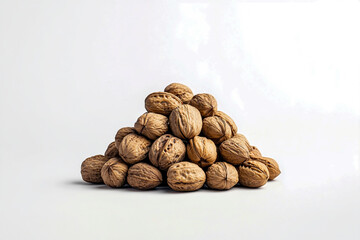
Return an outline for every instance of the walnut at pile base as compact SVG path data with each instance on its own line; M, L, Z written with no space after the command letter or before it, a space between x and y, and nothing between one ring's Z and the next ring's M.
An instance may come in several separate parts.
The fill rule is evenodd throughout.
M214 116L204 118L203 121L202 133L208 138L212 139L215 143L215 144L219 144L226 140L231 138L235 135L237 131L237 127L235 123L229 116L224 113L220 111L217 111Z
M130 186L137 189L142 190L147 190L152 189L158 186L162 183L162 175L160 171L156 168L146 163L137 163L129 168L128 172L127 181Z
M184 104L185 104L189 103L193 96L193 93L191 89L185 85L184 84L176 83L171 83L166 87L164 91L167 92L171 93L180 98Z
M185 161L173 164L168 170L167 175L167 182L170 188L176 191L195 191L199 189L204 185L206 178L204 171L197 165L189 162Z
M114 188L118 188L123 186L125 182L127 174L128 168L128 166L119 158L111 158L104 164L101 170L101 176L103 180L106 185Z
M202 120L200 112L194 107L186 104L187 105L182 105L172 111L169 118L170 127L172 132L175 136L180 138L183 139L190 139L200 134L202 127Z
M108 160L109 158L102 155L95 155L84 160L81 165L81 171L82 179L87 182L92 183L103 183L103 181L101 177L101 170L103 166Z
M209 166L215 162L217 158L217 151L216 146L212 140L208 139L205 137L196 136L192 139L190 139L188 144L187 145L187 153L188 157L192 162L197 164L201 167L203 168Z
M119 146L121 142L124 137L131 133L137 133L135 129L136 128L130 127L124 127L120 129L119 129L116 134L115 139L115 144L116 148L119 148Z
M179 162L183 160L186 154L186 147L182 140L169 134L165 134L157 139L152 145L149 154L149 159L153 165L161 170L166 170L173 164Z
M106 150L104 155L109 158L118 157L119 157L119 155L117 147L115 146L115 142L113 142L109 144Z
M168 119L166 116L159 114L153 113L149 113L147 112L140 116L137 120L134 126L135 129L139 134L144 136L152 140L154 140L166 133L168 130Z
M269 172L269 180L273 180L278 176L280 175L281 171L280 171L278 163L273 159L268 157L259 156L255 154L251 153L250 152L250 156L251 160L257 161L264 164L267 168Z
M217 110L217 102L215 98L215 97L210 94L204 93L200 94L198 94L193 97L190 102L190 106L191 105L197 108L200 112L202 117L206 117L213 116Z
M240 165L238 169L239 177L239 183L243 186L253 188L257 188L262 186L265 185L269 178L269 172L266 166L263 164L257 161L249 160Z
M145 100L145 107L148 112L152 112L162 114L168 116L171 112L173 110L182 104L182 103L181 99L174 95L174 94L166 92L156 92L147 96Z
M129 164L134 164L139 162L145 159L148 155L149 149L150 151L151 141L144 137L136 134L131 133L124 137L119 146L119 154L124 161Z
M220 152L221 155L224 160L234 165L238 165L242 163L250 158L248 149L244 141L238 138L232 138L222 142L222 143L219 148Z
M206 172L206 183L208 187L213 189L220 190L226 190L230 189L237 184L239 180L238 173L238 172L234 166L225 162L216 162L216 163L210 166Z

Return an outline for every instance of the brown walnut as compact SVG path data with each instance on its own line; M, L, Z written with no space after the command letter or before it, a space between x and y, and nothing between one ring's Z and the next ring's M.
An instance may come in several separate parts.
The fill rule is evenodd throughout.
M146 97L145 102L145 107L148 112L152 112L162 114L168 116L171 112L173 110L182 104L182 103L181 99L174 95L174 94L166 92L154 92L156 93L152 93Z
M202 131L205 136L211 139L216 143L214 144L219 144L235 135L237 131L237 127L235 123L229 116L224 113L220 111L217 111L214 116L204 118L203 120L203 124Z
M231 188L237 184L239 180L238 173L238 172L234 166L228 163L224 162L216 162L216 163L210 166L206 172L206 182L208 186L209 187L213 189L222 190L226 190Z
M194 107L189 105L182 105L172 111L169 118L170 127L174 135L182 139L190 139L200 134L202 126L202 120L200 112Z
M249 160L249 152L244 141L238 138L232 138L222 142L222 143L219 148L220 152L221 155L224 160L234 165L238 165L247 160Z
M152 140L154 140L166 133L168 130L168 118L165 116L160 114L152 113L145 113L139 117L136 122L134 126L135 130L140 134L143 135Z
M254 188L260 187L264 185L265 185L269 178L269 172L266 166L262 163L257 161L249 160L250 161L246 161L240 165L238 169L239 175L239 182L242 186Z
M202 116L202 117L206 117L213 116L217 110L217 102L215 98L211 94L203 93L202 94L198 94L193 97L190 102L190 106L191 105L197 108L200 112Z
M165 134L156 140L152 145L149 154L149 158L152 164L162 170L166 170L173 164L179 162L183 160L186 154L186 149L185 145L182 140L169 134Z
M197 165L193 163L187 162L183 162L175 163L168 169L167 176L167 180L169 187L176 191L194 191L200 189L204 185L206 178L204 171Z
M190 139L188 144L187 145L187 155L190 160L194 163L198 164L199 166L203 168L209 166L215 162L217 158L217 150L216 146L212 140L208 139L205 137L196 136L192 139Z
M117 133L116 132L115 141L115 145L118 149L119 147L119 146L123 138L127 135L131 133L137 133L135 129L136 128L130 127L124 127L120 129L119 129Z
M109 144L106 150L104 155L109 158L118 157L119 157L119 155L117 147L115 146L115 142L113 142Z
M185 85L178 83L172 83L166 87L164 91L167 92L171 93L178 97L182 100L182 102L186 104L189 103L193 96L193 93L191 89Z
M258 156L254 154L250 153L250 156L251 160L259 162L264 164L267 168L269 172L269 180L272 180L276 178L281 172L278 164L274 159L266 157Z
M257 157L262 157L262 155L258 148L255 146L251 146L249 151L251 152L249 153Z
M103 181L101 177L101 170L103 166L108 160L109 158L102 155L95 155L84 160L81 165L81 171L82 179L87 182L92 183L103 183Z
M128 166L119 158L111 158L104 164L101 170L101 176L105 184L108 186L116 188L121 187L123 186L125 182L128 169Z
M145 190L152 189L160 185L162 181L162 175L160 171L156 168L146 163L137 163L129 168L128 172L127 181L130 186L141 190Z
M119 154L124 161L129 164L134 164L143 160L147 157L151 145L151 141L144 137L136 134L131 133L124 137L119 146Z
M234 138L238 138L242 140L243 140L249 151L251 151L251 146L249 142L245 136L243 134L237 133L234 137Z

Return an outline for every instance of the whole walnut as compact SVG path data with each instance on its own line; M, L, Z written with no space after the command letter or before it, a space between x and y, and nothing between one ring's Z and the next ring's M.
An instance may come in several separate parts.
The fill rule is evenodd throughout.
M260 187L264 185L265 185L269 178L269 172L266 166L260 162L251 160L243 162L238 168L239 176L239 182L242 186L254 188Z
M119 129L117 133L116 132L115 141L115 145L118 149L119 147L119 146L123 138L127 135L131 133L137 133L135 129L136 128L130 127L124 127L120 129Z
M220 190L225 190L230 189L237 184L239 180L238 173L238 172L234 166L225 162L217 162L210 166L206 172L206 182L209 188Z
M178 163L173 164L168 170L167 175L167 180L169 187L176 191L194 191L200 189L204 185L206 178L204 171L197 165L193 163L183 161Z
M162 114L168 116L171 112L173 110L182 104L182 103L181 99L174 95L174 94L166 92L154 92L156 93L152 93L146 97L145 102L145 107L148 112L152 112Z
M214 144L219 144L228 139L233 137L236 133L237 131L237 127L233 120L227 115L221 111L217 111L214 116L204 118L203 120L203 124L202 131L205 136L211 139L216 143Z
M168 130L168 118L165 116L160 114L152 113L145 113L139 117L136 122L134 126L135 130L140 134L143 135L152 140L154 140L166 133Z
M144 137L136 134L131 133L124 137L119 146L119 154L124 161L129 164L134 164L143 160L147 157L149 151L151 146L151 141Z
M104 164L101 170L101 176L105 184L111 187L117 188L123 186L125 182L127 174L128 168L128 166L119 158L111 158Z
M190 102L190 106L191 105L197 108L200 112L201 113L202 117L206 117L213 116L217 110L217 102L215 98L211 95L206 93L201 93L203 94L198 94L193 97Z
M217 158L217 150L216 146L212 140L208 139L205 137L196 136L192 139L190 139L188 144L187 145L187 154L189 159L203 168L209 166L215 162Z
M190 139L200 134L202 126L202 120L200 112L194 107L189 105L182 105L172 111L169 118L170 127L174 135L182 139Z
M105 152L105 156L111 158L115 157L119 157L119 155L117 147L115 146L115 142L111 142L108 146Z
M250 144L246 137L242 134L238 133L234 136L234 138L238 138L244 141L246 146L247 146L248 150L251 151L251 149L252 149Z
M262 157L262 155L258 148L255 146L251 146L249 152L250 150L250 154L252 154L257 157Z
M165 134L156 140L152 145L149 154L149 158L152 164L162 170L166 170L173 164L179 162L183 160L186 154L186 149L185 145L182 140L169 134Z
M193 96L193 93L191 89L185 85L178 83L172 83L166 87L164 91L167 92L171 93L180 98L184 104L185 104L189 103Z
M266 157L258 156L254 154L250 153L250 156L251 160L259 162L264 164L267 168L269 172L269 180L272 180L276 178L281 172L278 164L274 159Z
M101 170L103 166L108 160L109 158L102 155L95 155L84 160L81 165L81 171L82 179L87 182L92 183L103 183L103 181L101 177Z
M130 186L137 189L144 190L152 189L160 185L162 181L162 175L160 171L156 168L146 163L137 163L129 168L128 172L127 181Z
M221 155L224 160L234 165L238 165L247 160L249 160L250 156L248 155L250 154L248 149L244 141L238 138L232 138L222 142L222 143L219 148L220 152Z

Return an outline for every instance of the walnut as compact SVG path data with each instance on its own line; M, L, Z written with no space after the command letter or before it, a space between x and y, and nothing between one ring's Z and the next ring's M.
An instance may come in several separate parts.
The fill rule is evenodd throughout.
M131 133L137 133L135 129L136 128L130 127L124 127L120 129L119 129L117 133L116 132L115 141L115 145L118 149L119 147L119 146L123 138L127 135Z
M115 143L116 142L113 142L109 144L106 150L104 155L109 158L118 157L119 157L118 149L116 148Z
M217 150L216 146L212 140L208 139L205 137L196 136L192 139L190 139L188 144L187 145L187 154L189 159L193 162L197 164L201 167L205 167L209 166L215 162L217 158Z
M243 134L237 133L234 137L234 138L238 138L242 140L243 140L249 151L251 151L252 148L249 142L245 136Z
M200 134L202 126L202 120L200 112L194 107L189 105L182 105L177 108L171 112L169 119L170 127L174 135L182 139L190 139Z
M193 96L193 93L191 89L185 85L178 83L172 83L166 87L164 91L167 92L171 93L178 97L182 100L182 102L186 104L189 103Z
M237 127L233 120L227 115L221 111L217 111L214 116L204 118L203 120L203 124L202 131L205 136L211 139L216 143L214 144L219 144L224 141L232 137L236 134L237 130Z
M84 160L81 165L81 174L84 181L91 183L103 183L103 181L101 177L101 170L104 164L107 162L109 158L102 155L95 155Z
M238 173L238 172L234 166L225 162L216 162L216 163L210 166L206 172L206 182L208 186L209 187L213 189L222 190L226 190L231 188L237 184L239 180Z
M162 170L166 170L173 164L179 162L183 160L186 154L186 149L185 145L182 140L169 134L166 134L157 139L152 145L149 154L149 158L152 164Z
M119 158L111 158L104 164L101 170L101 177L106 185L116 188L123 186L125 182L128 169L128 166Z
M243 162L238 168L239 176L239 182L242 186L256 188L265 185L269 178L269 172L266 166L260 162L251 160Z
M269 172L269 180L273 180L274 179L279 175L280 175L281 171L280 171L278 163L273 159L271 158L259 156L254 154L250 153L250 157L251 159L252 160L263 163L267 168Z
M174 94L166 92L156 92L147 96L145 100L145 107L148 112L152 112L162 114L168 116L171 112L173 110L182 104L182 103L181 99L174 95Z
M222 142L222 143L219 148L220 152L221 155L224 160L234 165L238 165L247 160L249 160L249 152L246 146L244 141L238 138L232 138Z
M151 145L151 141L142 136L135 134L131 133L124 137L119 146L119 154L124 161L129 164L134 164L143 160L147 157Z
M168 130L168 118L165 116L160 114L152 113L145 113L139 117L136 122L134 126L135 130L140 134L143 135L152 140L154 140L166 133Z
M170 188L176 191L193 191L197 190L201 188L205 182L206 178L204 171L197 165L193 163L187 162L180 162L174 164L168 169L167 176L167 182Z
M262 157L262 155L258 148L254 146L251 146L249 152L250 150L250 154L252 154L257 157Z
M202 93L203 94L198 94L193 97L190 102L190 106L191 105L197 108L200 112L202 116L202 117L206 117L213 116L217 110L217 102L215 98L211 95L210 94Z
M130 186L141 190L145 190L152 189L160 185L162 181L162 175L160 171L156 168L146 163L137 163L129 168L128 172L127 181Z

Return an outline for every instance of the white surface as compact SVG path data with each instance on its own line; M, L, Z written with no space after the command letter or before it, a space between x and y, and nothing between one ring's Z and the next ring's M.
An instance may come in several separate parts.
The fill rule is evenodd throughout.
M250 239L359 239L360 192L359 127L359 1L345 1L340 5L328 1L311 3L255 3L231 1L193 1L2 1L0 3L0 239ZM86 157L103 152L120 127L132 125L138 116L144 112L144 99L150 92L162 90L169 82L182 82L190 86L195 93L208 92L214 95L219 103L219 108L233 117L242 133L267 156L274 157L280 164L282 173L278 179L257 190L236 187L230 191L222 192L202 190L194 193L178 194L165 189L143 192L127 189L109 189L100 185L88 185L81 182L80 164Z

